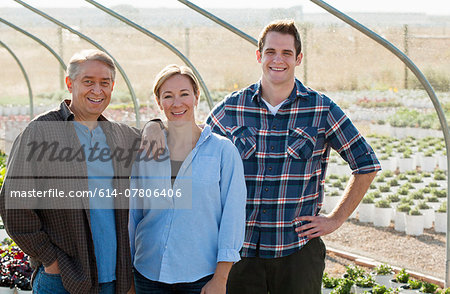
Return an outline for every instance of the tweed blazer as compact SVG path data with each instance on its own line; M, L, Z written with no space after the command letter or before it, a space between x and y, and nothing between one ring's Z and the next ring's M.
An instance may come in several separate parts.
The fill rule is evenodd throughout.
M33 279L39 265L50 266L56 259L59 265L63 285L68 292L76 294L95 293L99 291L96 261L90 226L89 197L49 201L42 198L26 198L27 204L33 206L12 210L9 195L12 190L43 191L54 189L65 192L81 190L88 191L87 169L85 160L52 160L48 152L39 160L27 158L30 154L30 142L40 141L57 142L57 154L61 155L69 149L76 150L82 149L72 122L75 117L68 107L69 99L62 102L59 108L40 115L28 124L15 141L8 159L7 172L0 194L0 213L7 232L20 248L31 257L31 262L34 269ZM131 286L132 274L128 229L128 199L122 196L115 199L115 223L117 234L116 293L126 293ZM99 121L107 138L107 142L111 150L118 147L130 153L130 158L135 158L140 138L139 131L126 125L108 121L101 115ZM114 177L113 184L115 191L124 195L123 191L129 188L129 178L133 160L129 165L126 161L113 158Z

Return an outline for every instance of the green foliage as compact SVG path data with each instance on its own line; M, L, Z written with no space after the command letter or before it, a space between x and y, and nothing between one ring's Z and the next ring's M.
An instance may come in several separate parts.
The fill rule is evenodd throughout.
M446 198L447 196L447 192L446 190L432 189L431 194L439 198Z
M408 182L404 184L400 187L406 188L410 190L414 189L414 186L410 183Z
M414 176L409 179L411 181L409 182L415 183L419 183L423 182L422 179L422 177L420 176Z
M335 197L335 196L339 196L341 194L339 192L335 190L336 191L332 191L330 194L330 196Z
M392 187L400 186L399 185L398 180L396 179L390 179L392 180L388 181L388 185Z
M402 283L407 283L409 279L410 275L410 273L409 275L403 267L397 274L396 277L397 282Z
M412 289L420 289L422 285L422 282L420 280L410 279L409 279L407 283L411 290Z
M409 212L411 209L410 205L406 204L401 204L397 206L397 210L398 212L402 212L409 213Z
M374 268L374 273L378 275L385 275L392 274L393 272L393 270L391 266L387 264L380 264Z
M447 203L445 200L440 206L437 211L437 212L442 213L446 213L447 211Z
M439 200L437 196L433 195L428 197L427 196L426 201L431 203L435 203L439 202Z
M360 287L366 288L370 288L374 286L375 285L375 281L373 277L369 275L370 276L364 277L358 277L355 281L356 285Z
M398 180L407 180L407 176L404 174L400 174L397 176Z
M374 201L374 197L368 194L365 196L364 196L361 202L365 204L372 204L376 201Z
M380 200L375 203L375 207L380 208L391 208L390 202L388 200L382 199Z
M420 290L421 292L426 293L435 293L438 287L436 284L425 282L423 282L421 287Z
M424 198L423 191L422 193L419 189L418 191L415 191L410 194L410 198L416 200L423 200Z
M438 294L450 294L450 288L444 288L446 289L441 289L436 292Z
M403 197L405 198L401 198L400 203L402 204L406 204L411 206L414 205L414 201L409 198Z
M392 194L388 195L386 199L392 203L395 203L400 201L400 198L398 194Z
M410 210L408 214L411 215L415 215L419 216L423 214L417 209L419 208L415 208L411 210Z
M439 187L439 184L435 182L430 182L428 185L428 187L432 188Z
M387 185L382 185L384 186L379 186L378 188L380 192L385 193L390 191L390 187Z
M418 209L427 210L425 209L430 209L430 206L425 203L427 202L421 201L417 206Z
M385 182L385 177L386 176L380 175L375 178L375 182Z
M332 291L331 293L334 294L350 294L354 283L354 281L347 279L341 279L338 284Z
M409 189L405 187L400 187L397 192L399 195L408 195L409 191Z
M353 281L355 281L359 278L364 278L366 274L366 271L362 268L356 265L353 265L351 264L346 266L346 273L344 277Z
M434 176L434 180L438 180L442 181L447 179L446 178L445 174L437 173L435 173Z
M339 278L330 277L327 273L324 273L323 276L322 281L323 287L328 288L335 288L338 284L340 280Z
M382 285L375 285L372 289L372 294L381 294L390 293L390 291L386 286Z
M388 170L384 171L380 174L383 176L387 178L393 177L394 175L394 173L392 171Z

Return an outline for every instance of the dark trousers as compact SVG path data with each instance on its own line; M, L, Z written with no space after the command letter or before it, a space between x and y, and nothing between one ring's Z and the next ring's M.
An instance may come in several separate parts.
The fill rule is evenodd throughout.
M207 276L197 281L189 283L181 283L169 284L150 280L143 276L137 271L135 269L134 276L136 294L200 294L202 289L208 281L212 279L213 275Z
M244 258L233 266L230 272L228 280L227 289L229 294L266 294L270 291L270 294L321 294L321 289L322 277L325 266L325 260L326 250L325 245L320 238L314 238L307 243L302 249L288 256L277 258L267 259L256 257Z

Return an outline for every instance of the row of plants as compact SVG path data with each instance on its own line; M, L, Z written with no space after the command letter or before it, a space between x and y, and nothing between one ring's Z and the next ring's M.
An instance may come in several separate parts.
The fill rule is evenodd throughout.
M27 291L24 293L31 293L31 278L33 271L30 265L29 256L24 253L12 240L7 238L2 242L2 246L0 248L0 289L11 289L11 293L13 293L15 289L19 291ZM5 293L6 291L1 292Z
M412 278L409 273L407 273L405 269L401 269L396 275L392 267L386 264L381 264L374 268L372 272L368 272L363 268L356 265L347 265L345 274L341 278L329 276L327 273L324 273L322 281L322 293L325 294L329 293L336 294L365 293L379 294L392 293L424 293L445 294L450 293L450 288L440 289L436 284Z

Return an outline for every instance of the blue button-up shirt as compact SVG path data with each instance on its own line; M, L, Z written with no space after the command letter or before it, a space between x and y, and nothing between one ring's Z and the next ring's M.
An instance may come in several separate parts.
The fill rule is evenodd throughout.
M106 283L116 280L116 271L117 245L114 208L114 197L100 197L100 189L104 195L113 195L113 184L114 170L111 160L100 160L102 150L109 150L105 135L100 125L91 131L85 126L75 121L74 122L75 129L82 147L83 147L86 159L89 190L93 193L96 191L95 197L89 198L90 212L90 222L91 230L94 246L98 275L98 283Z
M372 149L342 110L328 97L304 86L297 78L292 92L275 115L270 112L261 98L261 86L260 82L231 94L215 107L207 120L213 131L229 138L238 149L243 160L247 187L246 233L242 253L243 257L251 257L256 255L257 244L259 244L259 256L266 258L282 257L293 253L303 247L307 241L306 237L300 238L294 229L303 224L295 221L295 217L318 215L322 205L326 170L331 147L335 149L349 165L354 173L367 173L380 170L380 165Z
M130 221L129 226L132 258L134 266L139 273L149 279L166 283L192 282L214 273L218 262L236 262L240 260L239 250L241 249L244 238L246 189L243 171L243 165L236 147L227 139L212 133L210 127L205 126L197 143L183 163L172 187L171 182L171 165L169 159L156 161L138 161L134 163L131 181L130 206Z

